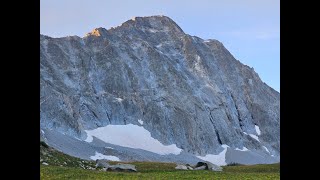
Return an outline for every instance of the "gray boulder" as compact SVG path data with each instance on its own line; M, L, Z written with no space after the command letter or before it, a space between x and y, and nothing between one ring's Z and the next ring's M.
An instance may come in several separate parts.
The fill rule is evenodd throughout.
M203 162L198 162L195 167L194 170L203 170L201 169L216 171L222 171L222 167L219 166L211 163L207 161Z
M211 163L207 161L204 162L207 164L208 170L217 171L222 171L223 169L223 168L217 165Z
M190 170L194 170L194 168L187 164L187 169Z
M178 164L175 168L175 169L182 170L188 170L188 167L186 165Z
M119 164L115 165L110 165L108 169L107 167L107 171L118 171L133 172L137 172L135 165L129 164Z
M97 159L96 162L96 169L98 167L105 168L109 168L110 166L110 165L106 159Z
M200 166L193 169L195 170L207 170L207 166L203 165L204 166Z

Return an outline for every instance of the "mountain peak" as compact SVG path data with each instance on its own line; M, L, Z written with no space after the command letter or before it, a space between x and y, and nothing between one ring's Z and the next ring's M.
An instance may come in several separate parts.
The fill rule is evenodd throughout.
M107 30L105 28L99 27L100 28L96 28L94 29L90 32L85 35L87 36L103 36L107 34Z
M147 29L151 30L151 32L172 31L177 32L184 33L182 29L170 18L166 16L162 15L154 15L154 16L134 17L129 20L125 22L121 25L115 28L121 27L126 28L135 28L144 30Z
M155 15L151 16L141 16L143 17L139 16L136 16L130 19L133 21L135 21L136 19L149 20L147 19L159 20L168 19L172 21L173 21L172 19L166 16L162 15Z
M156 161L160 159L164 161L191 164L204 160L223 165L232 162L244 164L279 163L280 153L280 95L263 83L254 71L235 59L229 51L217 40L204 40L198 37L185 34L174 21L165 16L151 16L147 17L135 17L119 26L111 29L97 28L88 33L88 37L81 39L74 37L50 38L40 37L40 127L44 131L43 137L51 145L62 151L87 159L97 156L97 152L102 153L101 147L111 147L121 161L135 161L143 159L150 161ZM135 142L124 141L116 137L130 137L126 130L137 133L141 139L135 138ZM149 136L161 146L156 148L143 140ZM169 147L168 151L159 151L163 146ZM91 142L94 136L99 144ZM102 127L108 130L100 133ZM75 151L73 147L81 149ZM239 159L240 154L244 157Z

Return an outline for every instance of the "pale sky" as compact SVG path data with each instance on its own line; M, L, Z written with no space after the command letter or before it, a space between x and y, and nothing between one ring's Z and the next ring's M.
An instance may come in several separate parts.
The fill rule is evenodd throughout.
M165 15L172 19L188 34L197 36L204 39L216 39L223 43L235 58L248 66L253 67L263 81L280 93L280 0L112 0L40 0L40 30L41 34L57 37L76 35L82 37L93 29L99 27L103 27L107 29L119 25L135 16Z

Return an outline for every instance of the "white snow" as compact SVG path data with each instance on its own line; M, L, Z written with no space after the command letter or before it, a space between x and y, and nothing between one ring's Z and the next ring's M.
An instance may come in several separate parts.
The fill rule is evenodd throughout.
M203 42L210 42L210 40L206 40Z
M250 136L256 140L260 142L259 138L257 138L259 137L253 134L249 134L249 136Z
M138 119L138 121L142 126L144 122L140 119Z
M101 154L102 153L95 152L95 155L94 156L90 156L90 159L94 160L101 159L106 159L112 161L120 161L120 159L119 158L115 156L111 156L110 154L110 156Z
M199 75L203 77L205 74L202 68L200 62L201 64L201 57L198 55L196 55L195 58L196 58L195 65L195 70L199 72Z
M259 139L258 136L255 135L253 134L247 134L246 132L243 132L244 134L251 136L253 138L256 140L260 142L260 141ZM260 134L260 130L259 131L257 131L257 134ZM259 128L259 127L257 126ZM256 129L257 130L257 129ZM258 133L259 132L259 133Z
M262 146L266 151L270 154L270 151L266 148L268 147Z
M157 47L158 48L162 47L162 43L159 44L155 46Z
M201 57L198 55L196 55L197 62L198 61L200 61Z
M236 148L235 150L242 151L250 151L245 147L241 148L243 149Z
M84 140L87 142L92 142L93 141L93 137L87 133L87 138ZM86 132L87 132L87 131L86 130Z
M183 150L179 148L174 144L168 145L164 145L157 140L152 137L150 132L145 129L141 126L130 124L125 125L110 125L92 130L85 130L87 137L85 141L92 142L94 136L99 139L107 143L108 143L130 148L141 149L159 154L164 155L169 154L173 154L178 155Z
M104 147L109 149L113 149L115 148L109 147Z
M227 151L228 145L223 144L222 147L225 149L217 155L211 154L207 154L207 155L203 157L201 156L196 156L199 158L203 160L208 161L212 163L220 166L228 164L226 162L225 156Z
M124 100L121 98L115 98L118 102L122 102Z
M40 131L44 134L46 133L42 130Z
M151 28L147 30L152 33L157 33L159 31L155 29L151 29Z
M261 132L259 126L255 125L255 129L258 135L261 135Z
M253 83L252 79L249 79L248 82L250 85L253 85Z

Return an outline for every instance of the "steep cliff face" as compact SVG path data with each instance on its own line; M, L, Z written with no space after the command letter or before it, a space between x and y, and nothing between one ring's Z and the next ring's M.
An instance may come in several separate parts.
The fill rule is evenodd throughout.
M279 158L280 148L280 94L261 81L257 73L251 68L236 60L218 40L206 40L185 34L181 28L169 18L164 16L152 16L150 17L137 17L109 30L102 28L95 29L82 38L75 36L56 38L40 35L40 83L41 87L40 102L40 119L41 129L51 130L83 140L87 138L86 130L90 130L111 125L123 125L130 124L142 126L151 133L151 136L165 145L174 144L185 152L199 156L204 156L208 154L218 154L224 149L222 145L229 145L228 149L253 151L262 154Z

